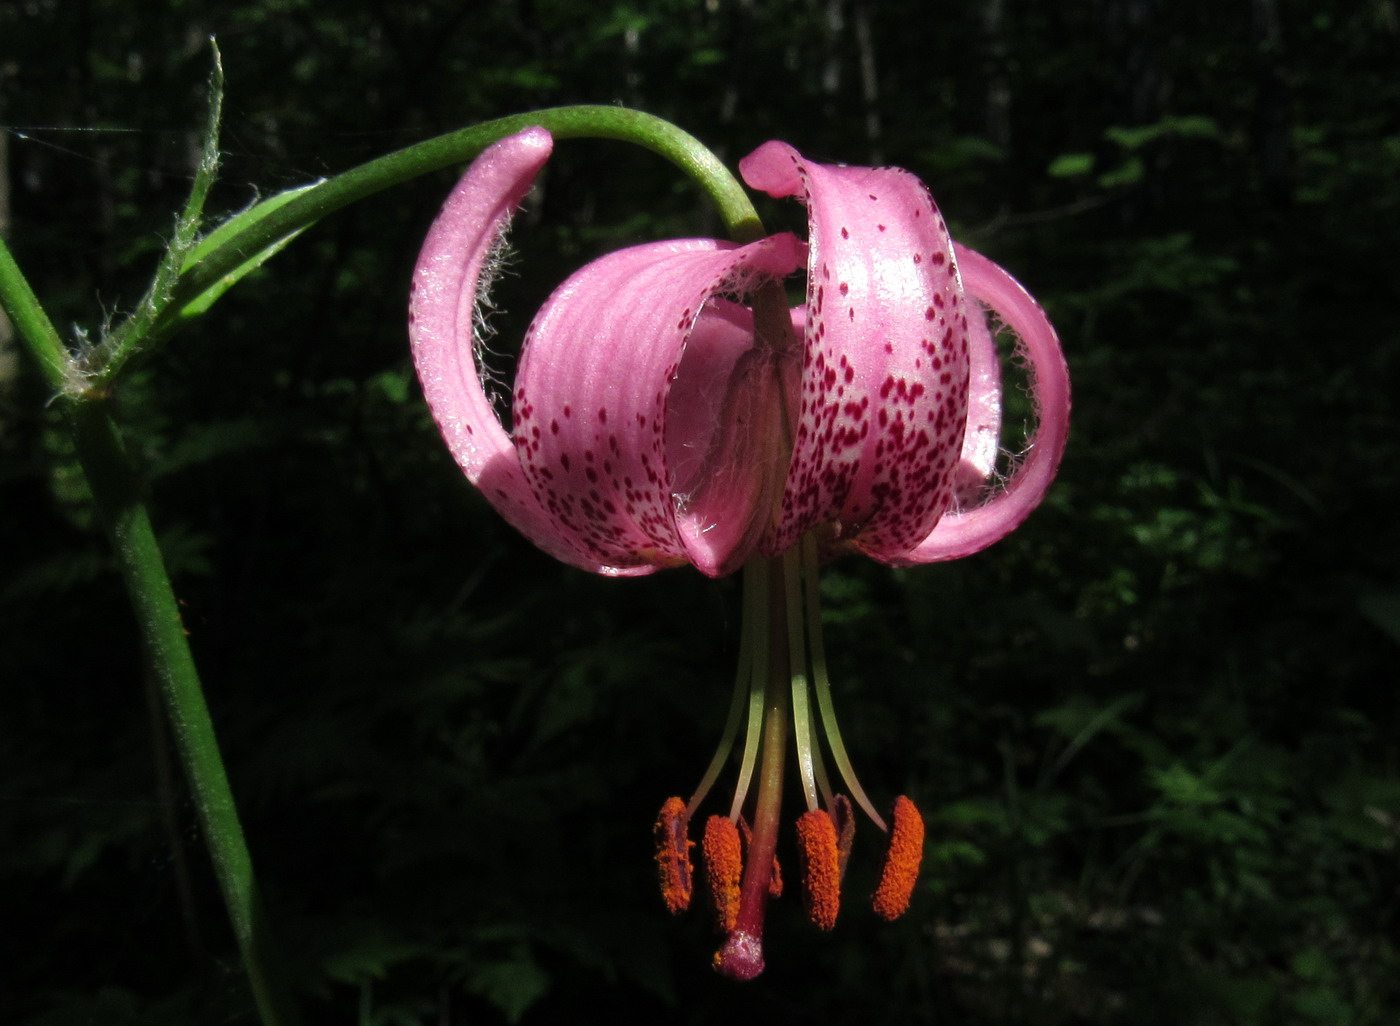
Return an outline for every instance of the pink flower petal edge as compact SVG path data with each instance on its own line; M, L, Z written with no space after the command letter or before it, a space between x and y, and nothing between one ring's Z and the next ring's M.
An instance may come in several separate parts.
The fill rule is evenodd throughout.
M1067 441L1071 404L1068 368L1057 336L1038 303L1004 269L980 254L959 245L955 249L967 293L1005 323L1020 339L1020 349L1033 378L1032 393L1039 424L1028 444L1028 452L1007 483L1006 488L981 507L945 514L927 538L896 562L901 566L956 559L980 551L1016 529L1043 499L1058 469Z
M755 188L800 199L808 207L809 245L783 233L746 246L701 239L645 244L607 255L576 272L547 300L528 333L512 393L513 427L504 429L483 385L476 349L493 263L513 215L552 151L550 134L536 127L500 141L474 160L432 226L414 273L409 322L414 358L433 415L459 466L505 518L547 554L597 574L634 575L688 562L713 577L735 570L755 549L777 555L808 531L821 530L827 547L856 549L893 566L960 558L984 548L1014 529L1041 500L1058 467L1068 433L1069 379L1057 338L1040 308L1003 269L953 242L923 183L903 170L817 164L780 141L765 144L740 163L743 176ZM1001 389L996 343L987 323L997 318L1014 332L1031 374L1038 423L1026 455L1002 491L980 506L999 449ZM754 341L753 313L737 300L797 269L806 258L807 301L791 314L802 339L800 362Z
M511 219L552 152L553 140L549 133L536 127L499 141L474 160L445 203L428 234L412 276L409 331L414 361L430 410L454 458L470 480L507 521L550 556L592 572L606 573L610 569L586 556L556 532L548 515L539 505L519 463L511 437L502 426L481 381L476 352L481 306L492 273L491 261L508 228Z
M985 492L987 480L994 470L999 451L1002 422L1002 396L1001 367L995 339L987 322L987 309L973 297L968 307L969 380L967 417L958 467L954 476L954 508L968 508L976 504ZM964 249L954 244L960 254Z
M845 167L808 161L786 143L769 141L739 163L747 183L776 197L797 196L809 210L809 253L803 359L795 441L779 526L764 548L776 552L791 546L802 533L822 525L832 528L836 545L850 545L881 561L893 562L925 538L953 499L954 475L966 420L968 365L967 320L949 233L925 186L915 176L896 168Z

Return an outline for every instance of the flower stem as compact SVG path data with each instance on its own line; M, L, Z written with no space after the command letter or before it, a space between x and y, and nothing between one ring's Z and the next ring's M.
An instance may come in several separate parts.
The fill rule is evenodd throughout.
M197 807L205 837L263 1026L291 1026L298 1021L294 1006L276 978L274 958L251 861L179 610L146 508L140 500L134 474L117 429L103 401L69 402L67 412L77 452L102 521L109 535L140 628L147 657L156 674Z
M661 119L637 111L603 106L564 107L500 119L432 139L367 163L325 182L273 197L236 216L197 242L194 237L216 163L221 74L216 55L205 156L174 240L160 265L147 303L89 353L78 355L66 346L28 284L4 241L0 239L0 301L53 391L64 398L77 453L113 547L177 741L264 1026L285 1026L296 1021L292 1003L274 980L268 942L252 866L175 596L133 471L106 399L122 372L205 311L225 290L301 231L336 210L408 179L472 158L495 141L531 126L542 126L559 138L605 138L636 143L666 158L695 180L716 204L730 234L741 243L761 238L765 231L744 190L720 161L693 137ZM764 752L759 787L760 825L765 867L771 865L780 795L785 715L773 715L774 679L770 673L766 694Z
M0 304L14 323L18 337L35 358L48 385L57 393L63 391L70 381L71 365L67 351L58 333L22 273L4 239L0 236Z
M550 109L498 119L430 139L371 161L308 188L289 199L283 194L258 204L233 219L190 251L161 315L141 334L118 332L90 360L90 371L99 386L113 379L138 352L146 354L208 306L200 298L225 286L223 280L299 231L343 207L412 178L471 159L494 142L531 126L543 127L559 138L601 138L633 143L666 158L696 182L715 203L730 235L738 242L755 241L766 232L743 187L717 157L692 136L664 120L636 110L606 106L582 105Z
M216 179L219 166L219 144L224 78L220 52L211 36L212 67L209 88L209 107L201 154L185 207L176 219L174 233L158 265L149 290L133 312L94 355L99 357L110 351L135 351L148 337L151 328L162 315L189 255L195 245L208 194Z

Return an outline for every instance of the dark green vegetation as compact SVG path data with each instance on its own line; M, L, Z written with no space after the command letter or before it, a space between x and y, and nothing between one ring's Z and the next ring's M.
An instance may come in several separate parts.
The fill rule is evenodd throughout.
M124 385L119 414L142 465L286 962L312 1023L595 1022L637 1008L663 1022L706 1023L748 1012L779 1022L849 1022L858 1014L936 1023L1392 1024L1400 1013L1400 559L1396 538L1400 334L1391 289L1400 227L1400 15L1393 0L1216 4L1131 0L943 5L802 0L681 2L172 3L157 10L109 0L0 3L0 125L11 244L58 323L91 331L137 299L188 186L203 116L208 33L218 34L227 73L224 174L210 208L228 210L436 133L501 114L567 102L626 102L674 120L733 161L772 136L823 159L903 164L926 178L960 238L1012 269L1048 307L1069 352L1077 395L1071 448L1053 496L1016 537L963 563L897 573L851 558L827 570L828 641L850 750L875 796L914 795L930 822L925 875L909 917L887 928L852 900L832 937L814 937L791 898L772 909L769 974L741 987L709 973L712 939L700 919L666 920L652 882L649 823L664 797L692 788L722 722L736 652L738 588L679 571L617 583L558 567L519 540L461 480L432 426L408 367L403 304L415 250L452 176L421 181L339 214L302 237ZM251 1023L250 1003L187 796L148 699L130 613L36 374L21 361L0 394L0 1018L21 1025ZM674 170L615 143L561 144L497 297L503 354L551 286L593 254L627 242L714 231L714 219ZM851 891L868 886L879 843L869 827L857 841ZM797 209L768 204L773 225L799 225Z

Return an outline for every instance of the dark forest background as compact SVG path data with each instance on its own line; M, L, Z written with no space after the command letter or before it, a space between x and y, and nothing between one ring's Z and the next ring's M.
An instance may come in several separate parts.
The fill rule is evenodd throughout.
M1393 1024L1400 1015L1400 558L1396 542L1400 328L1394 295L1400 227L1400 10L1394 0L1072 0L929 4L907 0L411 0L168 0L11 0L0 4L0 226L58 324L91 334L138 299L189 185L204 117L211 33L227 67L223 172L210 209L227 211L435 134L502 114L573 102L626 103L676 121L732 162L774 136L819 159L904 165L926 179L960 239L1011 269L1048 308L1068 351L1076 397L1070 449L1052 496L1016 536L965 562L900 572L850 558L825 572L828 639L849 748L878 801L907 791L929 819L925 871L909 916L885 927L853 900L832 936L814 936L789 898L770 911L769 972L749 986L715 978L703 916L670 921L655 894L649 828L663 798L692 789L721 727L737 652L738 588L685 571L615 582L559 567L518 539L460 477L432 425L409 366L404 305L412 259L453 174L425 178L342 212L305 234L123 385L119 415L143 469L287 967L313 1024L601 1023L635 1011L660 1022L881 1020L957 1024ZM48 394L10 341L0 373L0 1022L30 1025L253 1023L251 1004L188 797L145 681L130 613ZM718 230L699 194L665 163L617 143L561 143L499 294L501 340L518 338L537 303L571 270L601 251L638 241ZM851 869L857 894L875 870L873 829ZM801 225L798 208L766 204L773 225Z

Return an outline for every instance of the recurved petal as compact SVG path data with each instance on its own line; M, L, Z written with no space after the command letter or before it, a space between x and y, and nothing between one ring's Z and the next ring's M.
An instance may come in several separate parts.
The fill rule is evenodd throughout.
M1067 440L1071 399L1067 365L1057 336L1038 303L1005 270L981 255L957 245L957 256L967 294L992 318L998 319L1018 337L1018 356L1024 360L1032 379L1031 391L1038 422L1026 452L1004 488L981 506L945 514L928 537L895 563L905 565L961 558L991 545L1017 527L1042 500L1057 471ZM974 382L974 412L981 404L975 394L979 386Z
M992 474L999 454L1002 418L1002 391L1001 370L996 342L988 322L988 312L982 304L965 293L968 304L969 381L967 418L960 458L954 477L954 508L969 508L977 504L985 492L988 478ZM961 259L966 249L955 243L955 254Z
M953 472L960 453L967 414L968 351L966 311L950 238L930 195L918 179L900 169L828 166L807 161L788 145L770 141L740 163L746 182L775 196L798 196L809 212L807 317L794 447L779 527L765 546L780 552L813 527L831 525L837 544L849 543L882 561L893 562L926 537L953 497Z
M452 454L469 479L508 521L545 552L563 561L597 572L603 569L558 532L553 521L540 506L523 473L510 438L502 426L483 387L476 353L482 304L494 269L493 262L510 220L552 152L552 136L542 128L531 128L493 144L474 160L449 197L430 230L418 258L411 285L409 332L416 369L432 414Z
M782 471L771 451L780 438L773 356L754 350L750 312L721 294L742 294L759 281L782 277L800 266L804 248L793 236L780 234L742 248L712 240L679 240L643 245L609 254L581 269L554 293L536 317L522 351L513 404L515 446L537 501L552 518L554 530L590 559L620 572L690 562L709 575L726 574L740 563L762 529L771 494Z

